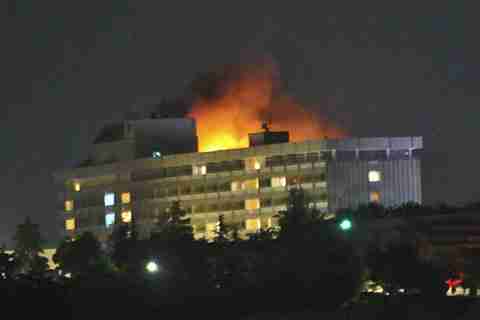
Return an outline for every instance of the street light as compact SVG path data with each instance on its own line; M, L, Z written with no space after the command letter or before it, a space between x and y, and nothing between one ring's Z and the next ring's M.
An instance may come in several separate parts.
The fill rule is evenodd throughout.
M157 273L159 271L159 267L157 263L155 261L151 261L146 264L146 270L150 273Z
M348 219L344 219L344 221L343 219L339 225L341 229L341 230L346 231L350 230L352 227L352 222Z

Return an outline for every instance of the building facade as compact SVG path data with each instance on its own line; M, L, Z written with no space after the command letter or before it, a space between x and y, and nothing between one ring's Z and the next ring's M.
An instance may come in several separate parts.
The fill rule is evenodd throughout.
M246 148L202 153L196 152L164 154L158 144L151 150L151 156L136 158L122 144L126 141L135 150L135 134L127 133L118 140L99 143L93 149L94 154L102 154L103 149L115 154L116 143L127 157L93 157L81 166L57 172L54 178L62 189L58 198L59 221L66 235L73 236L84 231L93 231L101 240L105 240L116 223L129 223L134 219L142 234L147 234L174 201L179 201L181 206L189 214L196 238L210 238L214 236L219 216L223 214L225 223L237 226L244 235L277 225L276 214L286 208L289 189L301 187L307 192L311 205L322 211L333 213L339 208L354 207L362 203L377 202L387 206L394 206L410 201L421 203L421 171L419 153L423 146L421 137L327 139L314 141L273 143Z

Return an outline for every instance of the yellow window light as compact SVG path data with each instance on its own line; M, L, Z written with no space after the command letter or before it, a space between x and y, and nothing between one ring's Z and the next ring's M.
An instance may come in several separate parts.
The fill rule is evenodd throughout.
M65 228L66 230L71 231L75 230L75 220L74 218L70 218L65 220Z
M130 192L125 192L121 194L121 200L123 204L127 204L131 202L131 196Z

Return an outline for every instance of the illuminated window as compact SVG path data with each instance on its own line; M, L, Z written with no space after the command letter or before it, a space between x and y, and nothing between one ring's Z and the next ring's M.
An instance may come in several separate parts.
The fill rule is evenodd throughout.
M105 193L104 200L105 207L106 206L113 206L115 203L115 194L110 192L109 193Z
M260 207L260 200L257 198L253 199L246 199L245 202L245 209L248 210L252 210L259 209Z
M126 204L130 203L131 199L131 196L129 192L125 192L121 194L121 200L123 204Z
M242 189L244 190L248 190L259 189L259 180L260 179L257 178L253 179L245 180L242 184Z
M153 151L155 152L152 152L152 157L155 159L160 159L161 157L161 153L157 151Z
M370 202L374 202L376 203L380 201L380 193L376 191L372 191L374 192L370 192Z
M368 172L368 178L369 182L377 182L381 181L381 172L376 170L372 170Z
M270 216L266 221L265 225L264 226L265 229L269 229L272 228L272 219Z
M78 192L81 190L81 186L79 182L75 182L73 186L75 191Z
M73 200L66 200L65 203L65 211L72 211L74 208L74 204Z
M247 232L258 232L260 229L260 219L258 218L254 218L256 219L246 219L245 222L245 227Z
M132 214L131 210L126 210L128 211L122 211L121 216L122 222L125 223L130 223L132 220Z
M207 223L206 226L205 230L206 232L206 237L207 239L211 239L215 238L216 235L219 227L218 226L218 222L213 222L215 223Z
M69 231L71 231L75 230L75 219L73 218L69 218L71 219L66 219L65 222L65 229Z
M232 182L231 183L231 191L239 191L241 189L242 183L238 181L234 181Z
M287 182L286 181L286 177L272 177L271 179L271 183L272 187L285 187Z
M248 171L258 170L261 169L262 165L262 159L253 157L254 158L249 158L245 159L245 169Z
M197 176L200 175L206 175L207 171L207 169L206 165L194 165L192 169L193 169L193 175Z
M105 215L105 224L107 228L111 226L115 223L115 214L114 212L110 212Z

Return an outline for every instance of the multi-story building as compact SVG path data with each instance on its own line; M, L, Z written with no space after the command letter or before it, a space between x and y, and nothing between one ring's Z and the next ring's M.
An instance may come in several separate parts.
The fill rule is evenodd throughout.
M194 120L188 119L154 118L129 120L120 125L107 128L95 142L88 160L78 167L56 172L55 179L62 187L59 197L59 215L62 226L67 235L73 235L88 230L95 232L101 239L105 239L115 224L122 222L129 223L134 218L142 234L147 234L157 220L174 201L178 201L190 217L196 237L212 238L216 229L219 215L223 215L226 223L236 225L246 234L277 225L276 214L286 208L289 188L300 187L307 192L311 205L325 212L333 213L339 208L354 207L362 203L377 202L387 206L394 206L408 201L421 202L421 173L419 152L422 148L422 137L329 139L288 143L288 133L263 132L250 135L251 147L240 149L209 152L197 152L197 140Z

